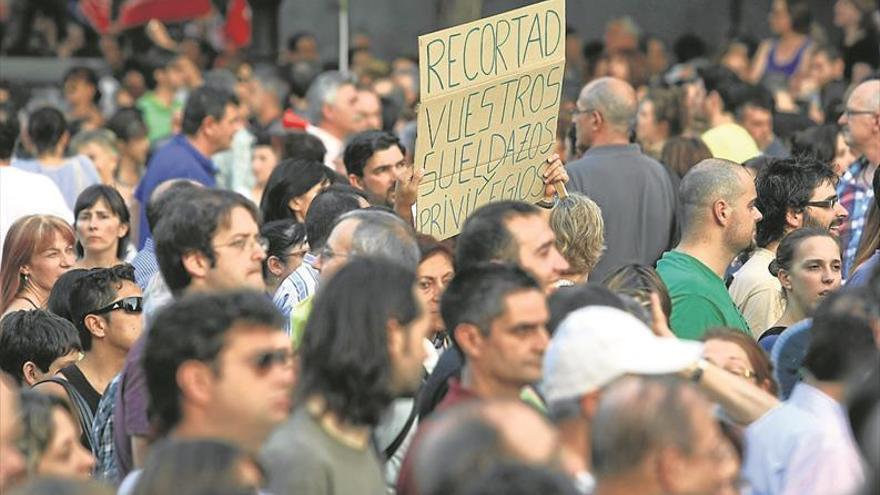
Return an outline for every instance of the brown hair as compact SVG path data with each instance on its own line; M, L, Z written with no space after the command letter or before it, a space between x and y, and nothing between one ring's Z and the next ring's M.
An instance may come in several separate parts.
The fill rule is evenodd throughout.
M745 353L755 373L754 377L756 384L775 396L778 392L778 388L773 376L773 366L765 351L760 347L752 337L732 328L716 328L705 333L701 340L704 342L711 340L719 340L731 343L740 347Z
M600 207L592 200L586 196L576 193L572 193L567 197L559 201L559 205L551 211L549 224L556 237L556 246L560 252L570 265L570 272L579 274L588 273L594 269L605 249L604 223Z
M618 294L623 294L634 298L650 312L650 293L657 293L660 300L661 307L667 319L669 319L672 311L672 305L668 290L665 284L651 265L629 264L621 267L611 273L602 281L602 285Z
M14 222L7 233L3 246L2 260L0 260L0 313L4 313L18 293L24 280L21 271L22 266L30 262L34 255L43 251L53 244L58 233L73 246L75 240L74 233L71 226L61 218L51 215L29 215Z
M661 162L675 172L679 177L683 177L693 166L705 159L712 158L711 152L706 145L700 138L694 137L677 136L667 140L662 150L661 157Z

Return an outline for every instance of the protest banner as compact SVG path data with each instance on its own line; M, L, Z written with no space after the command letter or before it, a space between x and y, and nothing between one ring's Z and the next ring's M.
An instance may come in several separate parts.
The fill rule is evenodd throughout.
M541 199L544 189L541 175L554 148L565 61L565 19L564 0L550 0L419 37L420 103L414 165L426 169L417 200L416 227L420 232L444 239L458 234L465 219L474 209L493 200L512 199L534 202Z

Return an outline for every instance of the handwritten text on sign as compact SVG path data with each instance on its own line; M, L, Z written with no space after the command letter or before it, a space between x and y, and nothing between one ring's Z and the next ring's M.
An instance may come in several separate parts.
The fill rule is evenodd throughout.
M416 223L420 231L442 239L457 234L468 214L481 205L498 199L515 199L533 202L541 198L543 162L554 146L564 67L564 1L553 0L424 36L419 38L422 100L419 113L415 166L427 169L419 191Z

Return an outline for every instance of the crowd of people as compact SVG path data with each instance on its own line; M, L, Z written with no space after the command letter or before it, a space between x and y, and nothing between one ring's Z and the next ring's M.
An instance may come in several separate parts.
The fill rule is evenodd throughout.
M373 55L367 36L355 37L347 73L321 62L315 36L304 32L292 36L277 63L249 61L244 50L226 49L195 22L73 40L74 25L45 40L43 31L12 31L14 53L100 54L104 70L75 65L54 88L31 88L12 78L0 80L0 489L19 494L228 495L763 494L861 495L880 490L880 379L880 13L872 0L835 0L833 26L819 26L803 0L774 0L768 14L771 39L733 38L717 49L686 33L671 48L626 17L611 19L601 40L583 42L572 18L566 34L566 68L556 147L543 161L544 198L535 204L510 199L483 204L468 216L459 234L442 241L414 230L423 170L413 166L419 82L418 61L403 56L389 63ZM39 24L59 22L53 9L24 8Z

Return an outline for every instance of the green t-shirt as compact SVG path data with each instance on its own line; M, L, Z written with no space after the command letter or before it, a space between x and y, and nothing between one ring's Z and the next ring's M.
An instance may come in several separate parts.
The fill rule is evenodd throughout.
M722 326L734 328L749 334L748 324L732 300L722 279L704 264L692 256L676 251L665 252L657 264L657 271L668 289L672 304L672 312L670 320L670 328L679 338L697 340L709 329Z
M157 99L154 92L150 91L137 100L137 108L141 110L145 123L148 129L148 139L152 143L162 138L172 134L172 125L174 112L182 108L181 103L175 99L170 106L165 106L162 102Z

